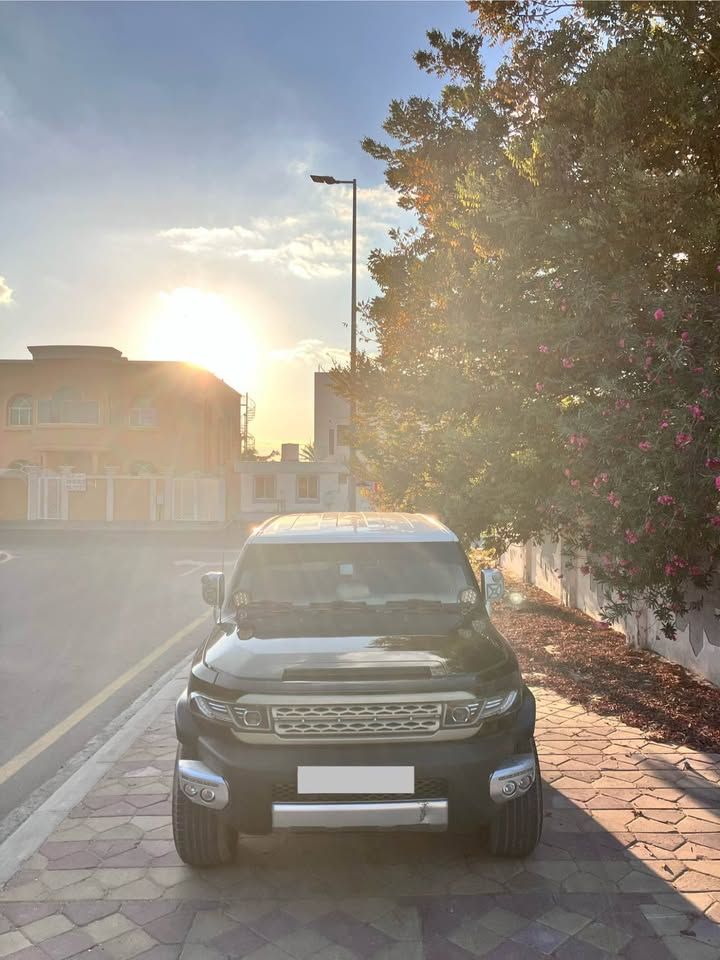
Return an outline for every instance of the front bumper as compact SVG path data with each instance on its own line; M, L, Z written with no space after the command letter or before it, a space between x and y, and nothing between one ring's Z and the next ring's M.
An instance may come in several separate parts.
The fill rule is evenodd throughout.
M276 829L390 828L449 829L462 832L471 831L494 818L500 804L527 791L538 773L532 746L536 706L532 695L526 688L520 710L513 715L511 725L494 734L481 735L462 741L440 743L416 742L303 745L252 745L200 729L183 696L178 703L176 721L178 736L183 746L178 769L182 789L186 779L183 772L189 763L195 786L201 781L201 770L207 770L209 787L221 781L220 795L228 797L223 806L212 803L242 834L264 834ZM443 783L443 796L411 797L314 798L305 802L291 793L297 781L297 765L338 766L414 766L416 781ZM200 790L189 799L203 804ZM510 792L506 786L509 782L516 785Z

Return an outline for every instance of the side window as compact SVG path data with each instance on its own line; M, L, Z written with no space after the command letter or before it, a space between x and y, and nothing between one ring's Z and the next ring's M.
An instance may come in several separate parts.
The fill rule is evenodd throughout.
M33 401L31 396L27 395L18 395L10 399L7 411L7 424L11 426L31 426L33 422Z
M272 500L277 499L276 488L276 476L268 475L263 476L261 475L254 478L254 498L256 501L261 500Z
M313 500L315 501L319 499L319 489L318 476L303 476L297 478L297 500Z
M135 399L129 413L128 418L129 426L137 428L154 428L157 424L157 411L153 401L150 397L142 396Z
M335 451L335 433L333 429L329 429L328 444L329 454L333 455Z
M99 424L99 404L97 400L82 400L79 391L72 388L62 387L55 392L50 399L38 400L38 423L43 424L59 423L64 424Z

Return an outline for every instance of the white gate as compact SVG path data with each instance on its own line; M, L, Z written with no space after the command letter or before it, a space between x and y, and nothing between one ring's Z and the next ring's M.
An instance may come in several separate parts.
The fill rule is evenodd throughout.
M225 498L224 479L215 477L177 477L172 479L172 519L176 521L189 521L216 522L225 520Z
M39 476L38 519L43 520L62 520L67 519L66 510L67 503L65 485L65 478L61 476Z

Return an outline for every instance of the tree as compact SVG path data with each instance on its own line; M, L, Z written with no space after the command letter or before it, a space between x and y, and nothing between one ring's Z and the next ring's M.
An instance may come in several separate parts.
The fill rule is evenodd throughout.
M311 440L303 444L300 450L300 461L313 462L316 458L314 444Z
M609 587L608 615L620 618L642 600L651 604L672 636L674 615L687 611L690 587L705 588L715 575L720 547L720 462L718 364L720 359L719 178L720 11L711 3L585 3L477 3L477 31L429 32L429 49L415 55L419 66L448 80L436 102L424 97L392 102L385 128L394 145L365 140L365 150L385 164L387 182L418 218L417 230L394 234L391 252L373 251L369 266L381 292L364 310L379 353L359 363L357 379L344 385L359 401L358 441L381 483L385 505L437 511L469 539L490 531L498 546L550 533L588 557L587 568ZM485 76L482 45L503 39L509 51L494 77Z

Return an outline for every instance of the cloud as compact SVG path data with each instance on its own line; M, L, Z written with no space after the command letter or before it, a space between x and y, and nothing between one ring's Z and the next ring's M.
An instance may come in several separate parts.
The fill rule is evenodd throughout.
M318 196L313 189L313 203L302 211L279 217L253 217L245 224L217 227L176 227L160 231L157 236L178 251L220 259L244 259L250 262L277 265L286 272L303 279L325 279L346 275L350 270L351 247L350 226L352 208L347 188L324 187ZM395 194L385 184L358 189L358 260L361 271L370 247L383 244L389 228L402 222L404 212L397 207Z
M176 249L191 253L223 253L228 250L232 250L250 242L256 243L261 239L261 235L256 231L238 225L229 227L213 228L202 227L180 228L173 228L162 231L158 234L160 238L168 240L172 246Z
M301 364L315 368L329 369L336 364L347 364L349 360L349 350L330 346L318 339L304 339L299 341L292 347L287 349L272 351L268 354L270 361L289 364Z
M0 275L0 305L8 305L13 303L13 291L8 284L4 277Z
M357 193L358 217L359 223L364 224L371 223L377 227L384 228L391 226L403 216L403 211L397 206L397 194L385 184L381 184L370 187L359 187ZM349 186L344 191L333 188L327 190L325 197L325 206L337 219L350 222L352 217L352 206Z

